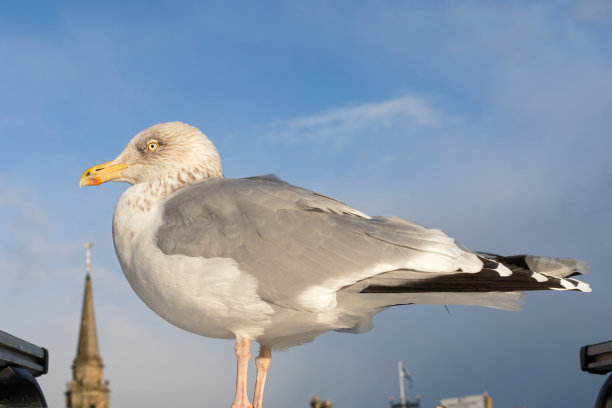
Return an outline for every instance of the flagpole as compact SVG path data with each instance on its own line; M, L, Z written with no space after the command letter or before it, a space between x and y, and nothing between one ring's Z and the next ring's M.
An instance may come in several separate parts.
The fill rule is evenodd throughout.
M403 367L403 363L400 359L398 362L399 381L400 389L400 400L402 408L406 408L405 399L404 383L403 379L404 373Z

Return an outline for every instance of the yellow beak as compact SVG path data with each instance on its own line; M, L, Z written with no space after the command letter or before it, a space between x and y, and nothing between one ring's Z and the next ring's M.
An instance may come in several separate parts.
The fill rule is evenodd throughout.
M88 169L80 176L79 187L85 186L98 185L105 182L115 180L121 178L124 170L130 166L126 164L118 164L112 165L113 161L94 166Z

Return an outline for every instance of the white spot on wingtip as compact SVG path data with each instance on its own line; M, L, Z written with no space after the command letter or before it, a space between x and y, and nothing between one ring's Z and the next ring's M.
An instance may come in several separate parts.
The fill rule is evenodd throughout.
M532 278L533 278L538 282L544 282L548 281L548 278L545 276L541 274L536 272L532 272Z
M592 290L589 284L583 282L579 282L577 286L575 287L579 290L583 292L592 292Z
M504 265L500 263L499 263L496 269L494 270L502 277L507 277L512 275L512 271Z
M592 292L591 286L583 282L578 281L561 279L560 282L563 287L564 288L550 288L548 289L560 291L571 290L578 290L584 292L588 292L586 293Z

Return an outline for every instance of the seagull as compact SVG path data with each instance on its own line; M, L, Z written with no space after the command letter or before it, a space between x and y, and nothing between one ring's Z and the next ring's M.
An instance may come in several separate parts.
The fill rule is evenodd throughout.
M517 311L522 290L550 290L591 292L589 285L571 277L587 272L587 264L579 260L526 255L503 256L469 250L438 229L431 229L401 218L368 215L332 198L285 182L273 175L234 179L224 178L220 158L213 143L197 128L181 122L155 124L138 133L115 160L89 168L81 176L79 186L99 185L110 180L133 184L121 196L115 208L112 227L114 245L120 265L130 285L143 302L163 319L184 330L211 338L234 339L237 363L236 392L232 408L261 408L266 377L271 362L271 350L284 349L314 340L318 335L331 330L362 334L372 328L374 315L392 306L413 304L476 305ZM257 372L252 405L247 392L247 372L252 340L260 344L259 354L255 360Z

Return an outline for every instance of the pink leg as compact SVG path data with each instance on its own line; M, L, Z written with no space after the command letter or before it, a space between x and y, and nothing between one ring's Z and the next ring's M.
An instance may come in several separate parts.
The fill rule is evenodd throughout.
M267 374L270 365L271 359L271 352L269 347L262 345L260 347L260 352L258 356L255 360L257 370L255 390L253 404L254 402L253 408L262 408L262 404L264 388Z
M250 340L245 338L236 338L235 349L237 360L236 394L235 399L231 407L232 408L253 408L249 400L247 392L247 375L248 365L250 358Z

